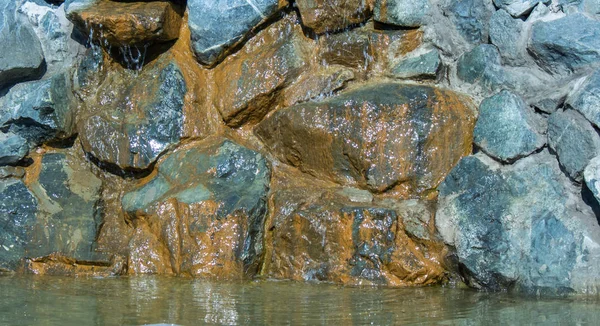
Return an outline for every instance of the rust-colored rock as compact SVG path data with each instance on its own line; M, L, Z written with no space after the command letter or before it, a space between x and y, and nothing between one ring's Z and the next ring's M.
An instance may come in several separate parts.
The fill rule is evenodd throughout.
M336 92L344 88L349 81L354 80L355 76L352 70L338 65L334 65L313 71L308 71L300 76L296 82L285 89L283 97L283 106L287 107L298 103L331 96Z
M303 35L299 26L291 17L287 17L262 31L248 42L241 51L231 56L215 68L214 77L217 86L214 100L214 104L222 115L224 121L231 127L238 127L247 122L259 122L280 100L281 90L295 79L301 72L306 63L302 53L305 46L302 42Z
M318 178L325 178L341 184L354 186L378 192L393 191L406 196L417 196L435 188L443 179L460 158L470 153L475 115L467 98L450 91L426 86L419 86L396 83L378 83L367 85L317 103L305 103L280 110L272 114L255 128L255 132L278 159Z
M33 259L26 259L24 267L25 272L40 275L66 276L73 277L105 277L121 275L125 273L126 264L123 258L119 256L115 256L109 261L82 261L78 260L58 254L52 254L45 257Z
M352 25L361 23L365 21L371 16L373 7L373 0L296 0L296 6L298 7L302 20L303 25L309 28L318 34L336 31L346 28Z
M330 65L337 64L361 70L365 70L369 65L373 58L371 54L372 53L371 42L369 34L361 30L354 30L328 36L319 39L320 50L319 57L324 64Z
M102 45L106 42L112 46L141 45L170 41L178 38L184 9L181 6L169 1L135 2L117 2L103 0L93 5L69 12L69 18L81 32L87 35L92 34L91 37Z
M442 283L447 276L442 262L447 250L441 241L435 240L434 209L430 203L415 200L405 201L387 200L371 202L372 198L365 190L338 187L320 188L316 185L276 189L271 197L272 215L267 224L266 246L267 250L263 272L265 276L276 279L313 280L325 281L351 285L374 285L409 286ZM295 178L292 184L297 184Z

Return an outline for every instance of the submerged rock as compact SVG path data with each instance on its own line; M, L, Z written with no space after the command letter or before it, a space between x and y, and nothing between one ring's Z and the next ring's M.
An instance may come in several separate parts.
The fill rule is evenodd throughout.
M588 121L578 113L572 110L558 111L552 114L548 120L548 141L550 148L556 152L560 164L571 178L577 181L582 181L583 175L583 171L586 167L591 159L600 154L600 137L596 131Z
M123 196L123 209L128 213L137 229L130 243L129 273L166 273L183 274L203 277L232 279L252 276L257 272L263 256L263 230L267 207L266 197L270 178L270 170L264 157L258 153L221 138L217 138L183 148L171 154L158 164L158 173L141 186Z
M530 154L545 145L546 140L543 134L543 124L540 117L536 116L533 110L528 107L520 97L508 91L503 91L484 100L480 106L478 119L474 131L474 143L490 156L505 162L510 162Z
M344 29L352 25L361 23L365 21L370 17L372 10L372 1L368 0L296 0L295 5L299 10L303 25L309 28L319 35L328 32L332 32Z
M0 51L0 89L8 85L18 82L35 79L39 77L44 73L45 65L44 56L39 39L30 25L20 19L17 14L17 0L2 0L0 3L0 44L2 44L2 51Z
M440 197L436 218L437 229L449 245L455 246L459 262L464 267L463 274L469 284L475 287L497 289L515 288L534 293L546 292L555 293L597 291L600 280L598 273L600 267L597 258L600 254L600 227L590 207L583 203L577 190L561 172L555 159L545 151L519 161L513 165L502 166L481 154L464 158L439 187Z
M40 145L46 142L57 142L71 137L74 133L74 112L70 78L67 74L58 74L51 78L38 81L22 83L11 88L7 95L0 99L0 129L5 132L9 131L26 139L30 148Z
M394 83L380 83L369 85L320 102L302 104L279 110L258 125L255 132L278 159L314 176L379 192L394 189L416 194L435 187L460 158L471 151L472 131L475 118L468 101L459 95L442 89Z
M140 72L124 71L109 75L98 85L90 84L92 97L86 99L84 110L80 113L78 128L83 149L101 163L106 164L111 172L119 173L126 172L138 172L147 168L169 147L179 142L182 134L184 115L183 111L184 99L187 90L185 81L179 67L173 60L160 59Z
M532 28L531 36L527 49L533 56L540 67L549 72L554 73L559 73L563 72L570 73L581 69L600 65L600 21L589 18L583 14L573 14L562 18L550 21L540 21L535 23Z
M189 0L187 4L189 17L188 22L191 33L191 47L199 62L206 65L212 65L222 59L226 51L244 39L256 26L265 21L279 11L279 0L255 0L251 1L243 0L216 1L212 0Z

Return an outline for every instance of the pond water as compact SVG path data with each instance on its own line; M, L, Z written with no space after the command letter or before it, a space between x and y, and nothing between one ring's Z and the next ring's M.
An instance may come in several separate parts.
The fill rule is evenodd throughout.
M505 293L483 293L468 289L435 287L394 289L367 287L347 287L323 284L265 281L226 283L167 277L131 277L98 279L21 276L0 276L0 325L142 325L146 324L219 325L391 325L421 324L454 325L508 324L512 325L535 324L597 325L600 317L600 301L596 298L527 298Z

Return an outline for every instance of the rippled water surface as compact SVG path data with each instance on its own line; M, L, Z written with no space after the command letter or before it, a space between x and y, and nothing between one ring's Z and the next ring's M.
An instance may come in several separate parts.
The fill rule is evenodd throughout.
M403 324L473 325L526 324L597 325L600 319L600 300L579 298L545 299L526 298L513 295L479 293L471 290L433 287L425 288L394 289L345 287L331 285L265 281L240 283L220 283L178 278L148 277L99 279L43 277L0 276L0 325L135 325L164 323L186 325L222 324L231 325L280 325L284 324L327 325L394 325Z

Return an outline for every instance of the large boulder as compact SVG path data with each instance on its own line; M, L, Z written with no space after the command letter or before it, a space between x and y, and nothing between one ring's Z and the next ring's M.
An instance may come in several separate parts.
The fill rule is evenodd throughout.
M297 78L307 64L303 56L302 32L300 28L293 20L288 17L270 26L251 39L239 52L231 56L214 69L214 79L217 83L216 95L213 100L222 117L226 124L232 127L238 127L247 122L259 122L281 99L280 94L283 89Z
M299 10L303 25L309 28L319 35L328 32L333 32L341 30L355 24L361 23L365 21L370 17L372 10L372 0L296 0L295 5Z
M510 162L530 154L546 144L546 137L542 134L545 132L543 121L534 112L519 96L507 91L502 91L497 94L484 100L481 104L479 110L479 116L474 131L474 143L490 156L505 162Z
M582 201L580 193L562 173L554 157L545 151L521 160L513 165L503 166L482 154L467 157L462 160L439 187L439 199L436 220L437 228L446 243L455 247L463 275L470 285L481 288L500 289L514 288L533 293L547 292L552 293L578 292L597 293L600 282L600 227L592 209Z
M528 50L541 68L551 73L571 73L583 68L593 67L600 65L600 21L592 19L583 14L573 14L559 19L548 21L540 21L533 24L531 35L528 46Z
M578 111L597 127L600 127L600 98L598 95L600 92L600 70L598 70L584 79L582 83L567 97L565 104L570 107Z
M213 65L223 58L227 51L245 38L256 26L270 18L279 11L279 0L257 0L251 1L241 0L216 1L212 0L189 0L187 4L188 10L188 22L191 33L191 47L199 62L206 65Z
M45 65L44 56L40 42L32 27L21 17L17 13L17 0L0 0L0 42L3 48L0 52L0 89L11 84L40 77L44 73Z
M183 109L185 95L187 91L186 82L176 62L167 58L161 58L145 68L140 73L127 70L115 70L98 83L86 83L83 77L79 84L89 85L80 92L88 94L78 120L78 128L81 142L85 151L114 173L139 172L149 167L169 147L179 142L182 135L184 114ZM81 76L87 75L83 72L79 72ZM96 76L90 71L89 76ZM87 67L81 67L87 72Z
M584 170L592 158L600 154L600 137L597 132L587 120L582 115L575 111L571 110L554 112L548 119L548 143L551 149L557 154L559 162L568 176L577 181L582 181Z
M129 273L141 273L182 274L212 278L234 278L250 277L256 274L262 260L264 220L267 212L267 195L270 177L270 170L264 157L258 153L220 137L182 148L171 154L158 164L157 173L142 185L125 194L122 205L136 229L130 244Z
M71 137L74 133L74 109L70 78L69 74L58 74L48 79L23 83L14 86L4 97L0 98L0 127L4 132L9 131L26 139L31 148L47 142L57 142Z
M316 177L381 192L393 189L406 193L419 193L436 187L458 160L471 151L472 133L475 117L468 100L460 95L446 90L424 86L406 85L398 83L375 83L319 102L302 104L279 110L258 125L255 132L278 159Z

